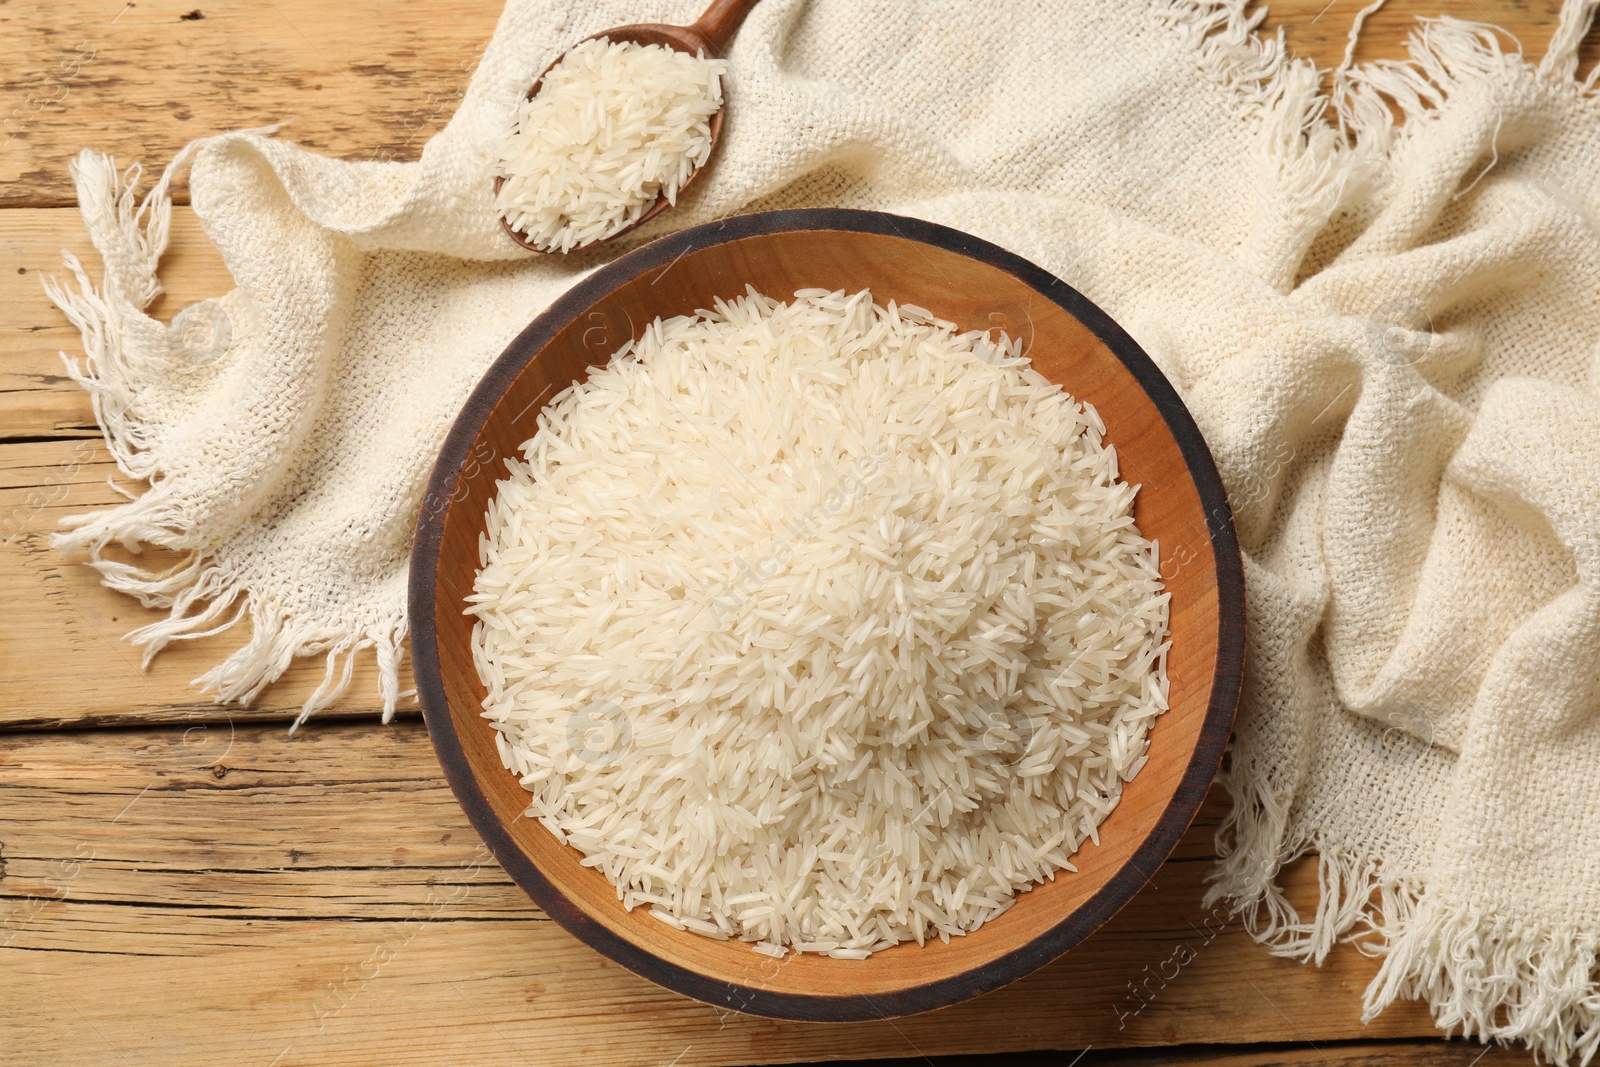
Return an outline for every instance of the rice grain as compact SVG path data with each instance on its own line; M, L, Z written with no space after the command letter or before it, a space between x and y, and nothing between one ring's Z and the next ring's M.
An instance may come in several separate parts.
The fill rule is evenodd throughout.
M472 604L474 650L503 760L531 794L530 813L606 875L624 904L705 936L744 939L769 956L791 949L856 960L895 943L970 933L1011 907L1017 894L1066 870L1144 764L1151 721L1166 708L1167 598L1158 574L1158 550L1131 521L1137 487L1122 482L1098 415L1037 373L1009 338L957 331L919 307L875 304L870 294L803 290L786 304L753 292L695 316L656 321L609 363L552 401L491 503Z

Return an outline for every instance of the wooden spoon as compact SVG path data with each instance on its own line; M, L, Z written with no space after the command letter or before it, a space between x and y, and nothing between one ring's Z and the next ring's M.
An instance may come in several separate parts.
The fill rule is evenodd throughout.
M637 24L615 27L593 35L585 40L604 38L615 43L630 43L643 46L658 45L693 55L719 58L757 0L714 0L696 22L689 26L662 24ZM722 129L726 98L724 93L723 105L709 119L710 149L705 162L695 168L679 187L680 194L691 185L710 161ZM673 205L659 194L656 201L635 221L613 234L571 249L577 251L620 237ZM514 242L532 251L551 252L535 245L502 217L502 226ZM541 72L524 97L529 101L537 96L545 76L566 57L565 52ZM505 178L496 176L493 190L498 195Z

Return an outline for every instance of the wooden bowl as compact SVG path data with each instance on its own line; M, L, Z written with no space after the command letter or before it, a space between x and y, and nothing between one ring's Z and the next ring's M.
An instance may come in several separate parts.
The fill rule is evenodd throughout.
M985 993L1029 973L1079 943L1131 898L1170 854L1206 794L1230 731L1238 695L1244 643L1243 574L1229 508L1210 453L1178 395L1152 362L1110 318L1059 279L1007 251L950 228L881 213L820 209L746 215L679 232L627 254L575 286L518 335L471 395L442 448L419 518L410 578L411 637L417 684L430 735L457 798L501 865L550 916L599 952L662 985L712 1004L758 1015L803 1020L861 1020L921 1012ZM485 691L474 668L464 598L472 592L487 504L509 458L534 434L541 407L658 317L688 314L744 292L745 284L784 300L800 287L871 289L876 299L914 303L966 329L1001 327L1024 341L1035 368L1099 410L1127 480L1141 484L1134 515L1144 535L1160 541L1162 575L1171 594L1170 708L1151 730L1148 762L1099 829L1100 845L1086 845L1072 858L1080 870L1031 889L1013 908L971 935L925 946L905 943L858 962L810 955L773 960L740 941L723 942L671 929L645 912L624 910L612 885L524 812L529 796L498 758L492 730L480 715Z

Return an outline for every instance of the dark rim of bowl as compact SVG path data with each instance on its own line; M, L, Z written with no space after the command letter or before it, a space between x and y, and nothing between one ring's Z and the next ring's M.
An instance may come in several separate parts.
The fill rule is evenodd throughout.
M1217 574L1219 634L1210 701L1201 732L1183 777L1153 829L1126 862L1088 901L1026 944L980 968L891 994L798 994L751 987L710 978L639 947L588 916L549 882L501 824L476 780L454 728L444 690L437 651L435 592L445 509L423 509L416 530L409 577L409 618L415 680L427 728L448 782L472 823L507 874L553 919L593 949L654 982L707 1003L755 1015L803 1021L857 1021L909 1015L951 1005L1007 985L1062 955L1107 921L1146 884L1186 832L1209 789L1229 737L1239 696L1245 641L1244 575L1230 507L1209 447L1172 385L1138 344L1103 311L1057 277L1021 257L962 231L917 219L871 211L819 208L767 212L730 217L665 236L622 256L571 288L531 322L500 355L472 392L446 438L429 480L425 500L448 501L494 404L536 354L564 328L611 290L697 249L750 237L800 230L857 232L897 237L953 251L1009 273L1077 318L1117 356L1156 406L1178 446L1203 506Z

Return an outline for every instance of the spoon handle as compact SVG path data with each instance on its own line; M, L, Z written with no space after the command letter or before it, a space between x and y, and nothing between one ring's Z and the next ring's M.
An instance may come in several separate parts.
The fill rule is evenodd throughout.
M718 52L723 52L749 12L760 0L714 0L695 24L693 28L709 40Z

